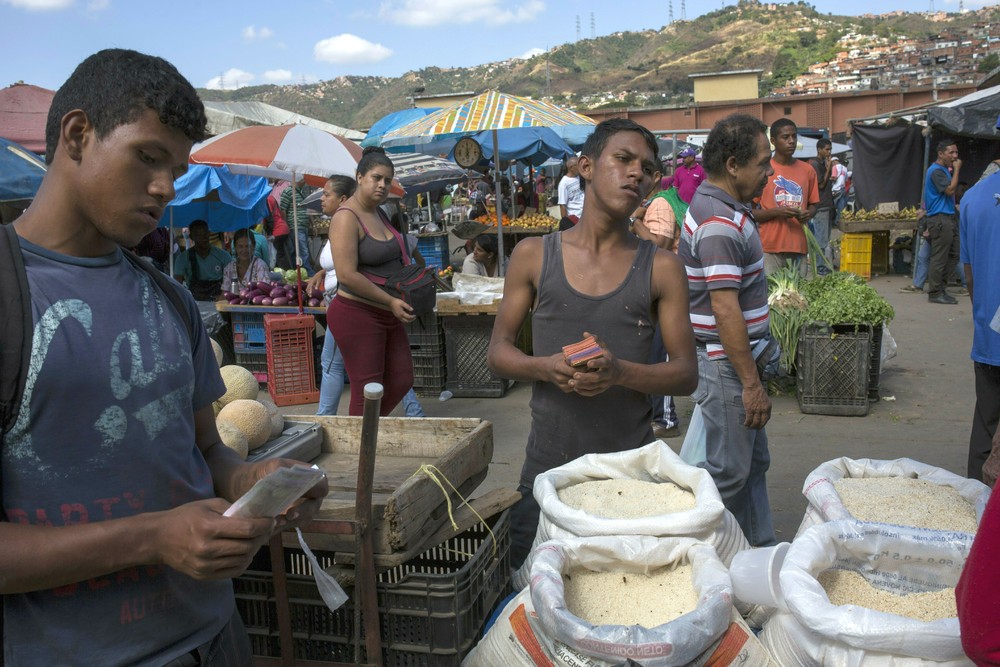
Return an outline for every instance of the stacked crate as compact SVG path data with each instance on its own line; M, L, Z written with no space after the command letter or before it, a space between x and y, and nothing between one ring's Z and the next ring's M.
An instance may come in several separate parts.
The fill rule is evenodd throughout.
M447 360L445 354L445 336L441 319L435 311L418 318L406 325L413 363L414 387L417 394L423 396L437 396L445 389Z

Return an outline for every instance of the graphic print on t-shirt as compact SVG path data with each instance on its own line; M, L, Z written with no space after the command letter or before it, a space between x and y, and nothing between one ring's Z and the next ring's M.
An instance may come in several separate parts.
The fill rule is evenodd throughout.
M778 207L787 207L802 208L803 196L803 189L799 184L783 176L779 175L774 182L774 198Z

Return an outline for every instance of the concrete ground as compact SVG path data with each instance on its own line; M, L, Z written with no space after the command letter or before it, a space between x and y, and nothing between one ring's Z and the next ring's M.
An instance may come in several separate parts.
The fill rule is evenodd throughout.
M875 277L871 283L894 307L897 315L888 327L898 347L896 357L886 362L881 379L881 400L872 404L867 417L839 417L801 414L794 394L773 397L773 413L767 428L772 462L767 481L778 540L792 540L807 505L802 494L803 479L820 463L840 457L889 459L908 457L964 475L971 420L975 401L973 370L969 356L972 334L970 298L960 296L958 305L930 304L925 296L898 292L909 280L899 275ZM530 422L529 408L530 385L518 382L502 399L453 398L443 402L431 397L421 399L428 417L479 417L493 422L495 450L488 477L476 495L497 487L516 488ZM689 398L677 399L683 435L667 442L678 451L693 406ZM315 405L284 407L285 414L312 414ZM346 414L350 391L345 391L339 414Z

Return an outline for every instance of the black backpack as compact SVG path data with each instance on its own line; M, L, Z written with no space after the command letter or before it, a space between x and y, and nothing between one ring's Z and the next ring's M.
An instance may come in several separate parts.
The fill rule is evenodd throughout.
M0 440L13 426L16 421L25 387L32 346L33 326L28 283L18 237L12 224L2 224L0 228ZM133 265L149 274L155 284L166 296L180 316L190 337L191 319L183 300L177 289L166 275L124 247L122 252Z

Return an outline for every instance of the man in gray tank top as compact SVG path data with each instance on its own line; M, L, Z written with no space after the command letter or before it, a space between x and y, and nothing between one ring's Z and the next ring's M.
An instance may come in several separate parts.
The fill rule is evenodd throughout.
M656 139L644 128L626 119L614 119L600 123L583 148L578 167L587 192L580 223L566 231L520 242L510 258L501 305L494 326L488 355L489 367L500 376L534 383L531 401L532 421L519 488L522 495L512 514L512 567L519 567L529 551L537 528L539 509L531 492L536 475L587 454L628 450L653 442L649 394L684 395L695 389L697 379L694 340L688 316L687 282L682 263L673 255L633 236L628 229L628 219L649 188L658 164ZM589 361L584 369L568 366L561 349L590 333L599 338L603 356ZM534 356L526 355L515 347L516 334L531 310ZM655 324L659 323L670 361L648 364Z
M697 341L699 384L693 396L704 418L706 459L701 465L712 475L726 508L735 516L752 546L767 546L775 542L765 477L770 462L765 426L770 417L771 404L757 366L766 364L775 348L771 346L763 247L747 202L759 194L772 172L769 147L763 123L746 115L733 115L717 123L710 133L703 152L703 165L708 175L693 197L682 228L679 255L685 264L691 294L690 317Z

